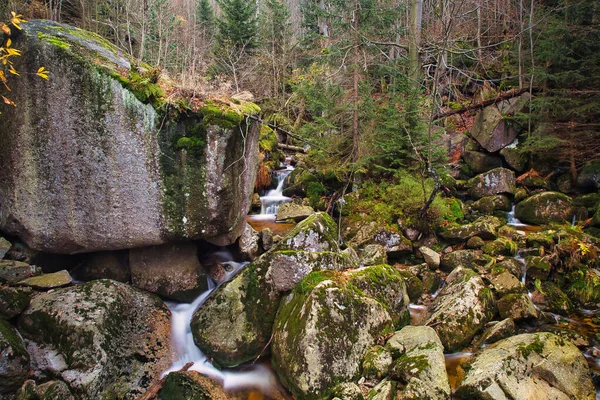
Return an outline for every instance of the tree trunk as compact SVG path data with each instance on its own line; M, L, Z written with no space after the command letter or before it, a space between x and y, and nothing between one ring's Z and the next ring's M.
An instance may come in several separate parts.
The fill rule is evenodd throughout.
M411 5L409 19L409 32L411 39L409 42L409 58L408 63L410 84L411 90L415 92L419 90L420 86L420 67L419 52L421 33L422 9L422 0L411 0Z
M353 139L352 162L357 162L359 155L359 141L360 137L359 126L359 51L359 34L358 30L359 26L358 14L359 10L359 0L355 0L355 8L353 18L354 35L353 64L353 90L352 94L353 104L353 126L352 131Z

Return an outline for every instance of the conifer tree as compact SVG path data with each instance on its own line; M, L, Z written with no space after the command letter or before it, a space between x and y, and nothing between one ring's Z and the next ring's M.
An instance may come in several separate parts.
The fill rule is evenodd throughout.
M258 25L256 15L256 4L254 0L216 0L221 9L222 13L217 20L218 32L218 40L221 45L233 46L237 48L243 48L247 50L253 49L258 45L257 40Z

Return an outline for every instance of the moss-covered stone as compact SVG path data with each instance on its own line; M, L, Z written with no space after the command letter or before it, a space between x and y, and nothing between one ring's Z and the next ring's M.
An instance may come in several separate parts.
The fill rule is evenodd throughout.
M443 271L450 272L459 267L462 267L474 269L486 268L493 264L493 260L490 256L483 254L483 252L479 250L457 250L443 255L440 266Z
M158 397L161 400L226 400L230 399L219 384L207 377L201 375L194 371L188 371L186 372L171 372L166 378Z
M514 194L516 190L514 172L504 168L495 168L495 169L476 176L469 181L470 191L470 195L475 199L479 199L486 196L490 196L500 194Z
M367 350L362 361L362 375L368 378L381 379L388 375L390 367L392 364L392 357L389 351L379 345L377 345Z
M532 300L540 310L547 311L564 315L568 315L573 311L574 307L572 302L569 298L558 286L551 282L543 281L545 282L536 282L536 290L531 293Z
M34 265L30 265L24 262L9 260L0 260L0 283L16 284L15 283L32 276L37 276L41 274L42 270L38 267Z
M38 276L30 277L18 282L19 285L29 286L36 289L41 290L47 290L61 287L66 286L72 283L72 279L68 271L63 270L58 272L45 274Z
M538 256L530 256L526 258L526 263L527 277L535 279L547 279L552 269L552 265L550 263L547 258Z
M515 216L521 221L525 223L537 225L543 225L552 222L560 222L571 221L575 210L570 197L558 192L543 192L534 195L518 203L515 208Z
M404 278L408 296L409 296L410 302L415 303L419 300L424 291L424 284L414 273L407 269L399 270L399 272Z
M600 303L600 271L593 269L588 270L577 270L569 274L570 282L566 288L566 292L572 301L580 305L587 307L597 307Z
M534 319L538 317L538 312L528 295L524 293L515 293L503 296L498 302L498 310L501 318L510 318L515 321L519 321L527 319Z
M480 199L474 202L471 206L474 209L484 214L492 214L496 211L510 211L511 207L511 203L507 196L503 195L497 195L493 196L487 196Z
M364 247L361 253L361 264L365 266L377 265L382 264L387 264L388 261L387 254L384 247L378 244L369 244Z
M299 222L305 219L311 215L315 212L313 208L309 206L305 206L301 205L292 202L290 203L285 203L278 207L276 216L276 220L279 221L294 220L295 222Z
M36 390L40 400L74 400L75 398L71 393L67 385L62 381L49 381L37 386Z
M29 305L32 294L31 288L18 287L0 286L0 318L7 320L11 319L18 315Z
M29 372L30 364L30 357L26 349L22 338L14 327L4 320L0 319L0 394L15 392L26 380Z
M549 251L553 249L554 245L554 241L552 235L545 232L534 232L527 235L526 240L526 247L540 248L542 247Z
M511 240L504 237L500 237L495 240L487 243L481 248L484 253L494 257L501 256L513 256L517 254L518 248L516 243Z
M453 224L443 228L439 231L440 236L447 241L455 243L468 241L467 240L472 237L477 236L485 240L492 240L496 238L498 228L503 225L499 219L495 217L486 216L478 219L472 223L463 225Z

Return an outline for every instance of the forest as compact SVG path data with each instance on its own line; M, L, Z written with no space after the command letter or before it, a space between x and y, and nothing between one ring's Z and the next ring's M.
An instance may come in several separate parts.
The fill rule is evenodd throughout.
M0 0L0 329L0 400L105 399L339 399L344 400L557 398L600 400L600 2L593 0Z

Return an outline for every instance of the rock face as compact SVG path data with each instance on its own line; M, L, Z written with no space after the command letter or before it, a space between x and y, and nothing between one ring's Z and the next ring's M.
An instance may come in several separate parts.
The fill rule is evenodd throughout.
M470 343L473 338L495 314L495 301L491 290L487 288L479 275L473 271L466 268L458 267L447 277L447 284L442 290L432 305L432 311L426 325L435 325L435 329L447 352L458 351Z
M521 222L537 225L541 225L553 222L560 222L571 221L575 210L570 197L558 192L544 192L532 196L518 203L515 208L515 215Z
M469 182L471 186L470 195L475 199L479 199L486 196L490 196L500 194L514 194L516 191L515 175L513 171L503 168L495 168L495 169L479 175L471 179Z
M130 251L129 261L130 265L132 284L139 288L165 297L184 302L192 302L197 296L208 288L206 272L202 268L198 259L196 244L187 242L134 249Z
M444 348L434 329L424 326L407 326L392 336L385 345L396 356L391 372L391 377L402 383L402 387L399 391L398 398L449 399L451 391L446 370L444 355Z
M258 163L258 125L244 126L242 112L225 106L208 106L190 115L163 119L149 102L157 99L148 93L158 90L156 85L136 89L129 80L138 73L135 65L111 44L91 33L51 22L29 21L13 42L24 54L14 62L19 71L35 71L41 64L53 72L48 83L29 73L14 81L13 99L20 107L3 112L1 131L4 143L0 152L0 206L3 211L0 217L0 227L3 231L19 237L33 249L54 253L73 253L120 249L155 245L178 239L205 239L220 245L232 244L241 233L249 206Z
M587 363L579 350L570 342L550 333L537 333L514 336L499 342L494 347L483 349L470 363L470 368L457 392L460 397L466 399L495 399L499 400L510 399L550 399L565 400L570 399L593 400L595 396L595 391L590 377Z
M7 322L0 319L0 394L14 392L24 383L28 376L30 365L30 357L18 332Z
M392 319L385 306L379 301L365 295L351 285L344 283L344 279L337 279L333 273L323 273L315 272L307 276L282 303L276 318L272 340L273 365L284 383L298 399L325 398L337 383L351 380L358 377L363 355L367 349L374 345L379 336L392 330Z
M35 376L56 376L65 381L74 395L80 399L117 398L130 399L138 397L171 364L170 329L170 313L159 298L118 282L107 280L100 280L39 295L33 299L30 306L19 318L19 329L26 341Z

